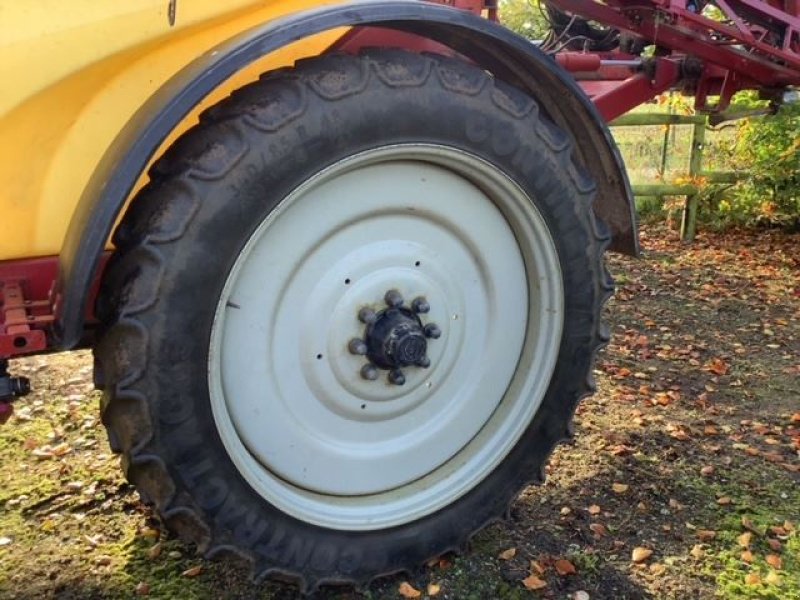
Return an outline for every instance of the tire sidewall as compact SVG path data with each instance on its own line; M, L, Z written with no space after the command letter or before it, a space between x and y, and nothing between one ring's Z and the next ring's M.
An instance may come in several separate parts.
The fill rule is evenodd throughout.
M566 425L579 398L586 393L586 378L591 368L598 314L597 263L598 248L592 233L591 186L565 166L565 137L538 117L535 103L514 91L484 83L476 93L453 92L432 73L424 85L398 88L381 81L361 62L363 86L343 97L331 98L292 78L281 83L294 88L297 117L273 131L264 131L243 117L224 119L203 131L213 148L216 139L228 154L214 157L213 168L184 171L164 187L164 194L187 194L197 201L197 212L178 243L159 246L165 265L156 305L140 318L147 332L148 362L144 377L135 384L150 400L154 423L154 441L176 484L178 501L203 512L214 536L252 553L258 562L279 572L304 573L324 581L359 580L398 569L398 565L418 564L436 554L461 548L464 532L475 531L503 512L520 488L537 478L553 446L566 435ZM295 188L328 166L353 155L384 146L414 142L444 145L470 153L500 168L526 192L547 223L564 275L565 316L555 372L540 408L521 439L495 471L452 505L417 521L390 530L350 532L322 528L298 521L266 502L239 474L217 430L209 398L209 348L215 312L229 273L248 239L256 229Z

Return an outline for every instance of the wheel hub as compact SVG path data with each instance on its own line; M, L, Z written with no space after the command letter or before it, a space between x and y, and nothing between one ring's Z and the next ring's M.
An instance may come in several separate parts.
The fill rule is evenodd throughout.
M547 227L531 200L495 166L446 147L415 144L376 149L340 162L312 178L284 199L272 217L263 221L239 255L218 302L209 355L209 383L215 420L224 444L248 484L277 509L311 525L346 531L374 531L406 524L437 512L466 494L489 475L524 434L545 395L557 354L564 308L558 257ZM378 317L398 306L385 302L387 290L403 291L403 306L420 319L431 365L426 369L416 365L381 369L368 357L367 324L359 315ZM369 367L376 379L366 379L360 371Z
M367 356L376 366L386 369L405 367L413 365L423 366L427 360L427 343L421 321L416 315L407 309L397 308L389 308L378 315L374 323L367 326L366 341L368 350Z
M348 348L352 354L365 355L370 362L361 369L363 379L374 380L378 377L377 368L390 371L388 378L391 383L402 386L405 382L405 376L399 368L413 366L428 368L431 363L427 355L427 338L438 338L441 334L439 327L432 322L424 326L418 314L429 312L430 306L425 298L419 297L413 301L410 309L403 306L404 302L401 294L396 290L389 290L384 297L387 307L377 313L368 308L362 308L357 316L366 326L364 339L356 338L350 341Z

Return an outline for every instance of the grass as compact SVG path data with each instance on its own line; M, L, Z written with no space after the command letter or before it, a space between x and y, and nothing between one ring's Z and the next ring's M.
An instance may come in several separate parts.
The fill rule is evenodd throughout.
M510 509L510 518L476 535L466 555L442 557L407 573L378 580L363 590L327 588L316 596L328 600L396 600L404 580L424 594L431 583L441 587L437 600L569 598L582 589L594 600L800 599L800 475L797 471L800 427L794 420L800 394L800 265L796 260L797 237L777 232L702 233L693 247L681 244L670 230L650 228L643 231L644 259L610 258L618 291L607 312L614 338L595 366L599 392L578 408L575 440L554 452L545 485L526 489ZM272 582L254 586L245 570L230 564L202 561L191 548L172 538L124 479L97 417L98 393L91 390L91 356L82 352L16 361L12 370L33 379L35 393L18 403L15 417L0 432L0 562L0 599L93 599L154 598L297 599L294 586ZM522 582L531 572L531 560L540 565L546 588L527 591ZM577 573L560 576L553 565L559 558L570 561ZM654 554L640 563L631 560L636 547L649 548ZM777 568L766 561L772 553L781 559ZM499 555L512 547L515 556L505 561Z

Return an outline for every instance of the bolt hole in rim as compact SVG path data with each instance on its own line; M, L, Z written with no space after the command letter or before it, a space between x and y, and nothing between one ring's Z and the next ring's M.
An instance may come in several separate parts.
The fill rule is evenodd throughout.
M529 425L544 398L557 357L565 308L558 255L545 221L523 190L497 167L461 149L429 144L405 144L376 148L343 160L320 172L287 196L250 237L234 264L217 305L209 348L209 384L211 405L220 437L237 469L260 495L279 509L305 522L338 530L370 531L406 524L447 506L476 486L507 456ZM406 369L404 386L390 385L386 369L371 381L362 377L363 357L349 352L348 343L365 331L359 310L380 311L387 289L397 289L405 298L425 297L431 306L428 318L439 325L441 337L429 346L430 366ZM307 360L309 347L325 344L324 360ZM352 285L339 286L346 271ZM230 312L230 302L241 308Z

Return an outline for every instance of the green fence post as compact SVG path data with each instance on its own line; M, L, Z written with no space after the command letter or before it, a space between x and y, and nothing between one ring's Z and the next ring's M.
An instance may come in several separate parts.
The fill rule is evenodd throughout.
M702 161L706 130L704 118L703 122L695 123L693 127L692 142L689 169L689 175L693 179L701 175L702 169ZM699 195L697 193L687 196L682 217L681 228L681 240L689 242L694 240L696 232L696 221Z

